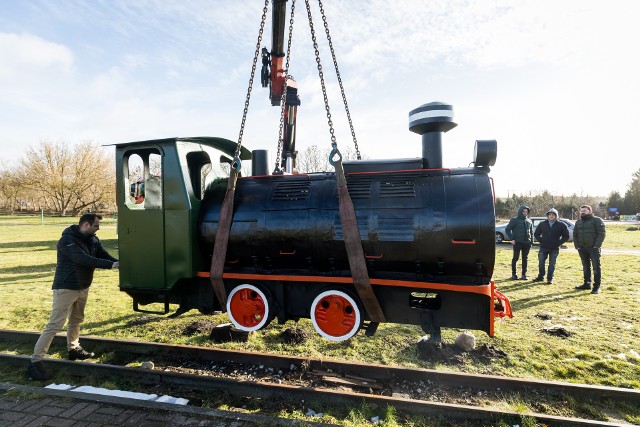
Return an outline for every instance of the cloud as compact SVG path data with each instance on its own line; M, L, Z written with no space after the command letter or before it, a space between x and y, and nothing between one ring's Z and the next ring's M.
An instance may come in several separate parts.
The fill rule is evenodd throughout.
M52 69L65 72L71 70L74 60L72 52L65 46L51 42L31 34L0 33L0 57L3 58L0 62L0 77L10 79L20 75L25 72L31 73L35 72L48 71Z

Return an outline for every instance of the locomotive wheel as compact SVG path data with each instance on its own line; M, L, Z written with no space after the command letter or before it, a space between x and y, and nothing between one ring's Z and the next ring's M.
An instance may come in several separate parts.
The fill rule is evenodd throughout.
M234 288L231 292L227 300L227 312L230 319L236 328L245 331L255 331L260 329L268 324L270 313L270 304L268 299L264 292L257 287L249 284L243 284Z
M329 290L321 293L315 298L311 306L310 315L312 321L315 329L323 337L332 341L342 341L350 338L357 333L361 325L362 316L360 308L354 299L344 292L336 290Z

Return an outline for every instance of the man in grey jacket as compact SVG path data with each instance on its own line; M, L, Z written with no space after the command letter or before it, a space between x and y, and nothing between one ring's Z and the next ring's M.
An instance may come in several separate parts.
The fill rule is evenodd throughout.
M53 286L53 302L51 315L48 323L38 340L35 346L28 372L31 377L38 380L48 380L48 375L41 361L46 355L56 333L61 330L68 318L67 336L68 358L72 360L83 360L94 356L94 354L86 351L79 345L79 335L80 325L84 319L84 311L88 296L88 291L93 279L94 268L113 269L119 269L119 263L117 259L108 254L95 235L99 227L101 216L94 213L83 214L79 221L79 225L73 225L65 229L57 245L57 263Z
M584 282L581 286L575 286L579 290L587 290L591 289L591 267L593 267L593 285L592 294L596 294L600 293L601 279L601 268L600 261L601 247L606 235L605 225L602 219L593 215L591 206L583 204L580 208L580 213L581 217L575 223L573 238L575 247L578 251L582 262Z

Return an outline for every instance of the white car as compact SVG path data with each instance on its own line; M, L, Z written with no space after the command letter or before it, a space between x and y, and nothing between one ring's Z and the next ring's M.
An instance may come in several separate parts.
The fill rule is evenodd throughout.
M506 235L506 231L505 230L508 224L508 222L500 225L495 226L495 242L498 243L509 240ZM564 218L560 218L559 220L566 224L569 231L569 242L573 242L573 235L574 223L569 220ZM538 225L543 221L547 219L546 217L528 217L533 222L533 226L534 234Z

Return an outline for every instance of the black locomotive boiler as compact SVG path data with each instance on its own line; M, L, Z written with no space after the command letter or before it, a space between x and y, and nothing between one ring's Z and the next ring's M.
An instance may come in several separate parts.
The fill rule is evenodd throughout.
M179 313L195 308L204 313L225 310L236 327L250 332L265 327L275 318L280 322L309 318L320 335L335 341L348 339L365 326L371 335L379 323L371 321L352 279L340 220L335 172L268 176L265 153L256 151L252 161L254 175L238 178L223 276L227 298L226 307L221 307L209 281L209 268L226 188L225 164L232 162L235 143L220 138L173 138L117 145L120 266L120 288L133 297L134 308L153 302L164 302L167 313L170 303L180 304ZM354 208L371 287L387 322L419 325L438 340L441 327L465 328L494 333L494 318L511 315L508 299L496 290L492 280L495 258L495 227L494 196L488 168L496 162L496 141L477 141L472 168L442 168L442 134L455 127L451 105L430 102L409 113L409 130L422 135L422 158L343 162L347 185ZM142 163L143 180L130 176L134 162ZM141 204L130 195L140 193L144 184L144 197ZM250 159L252 154L243 149L241 158Z

